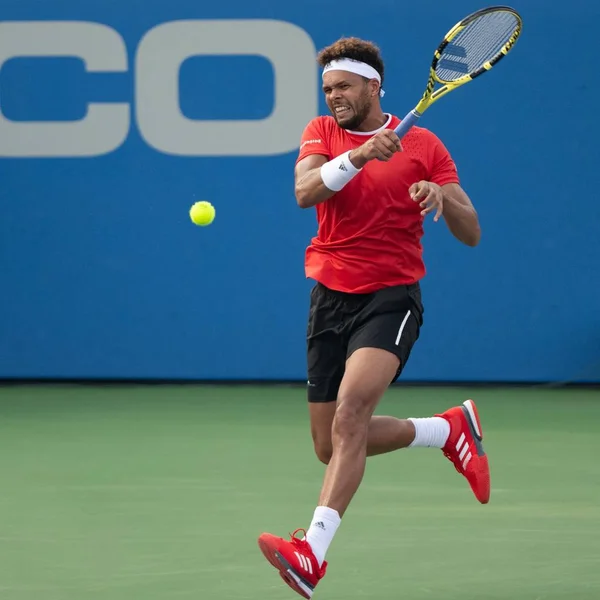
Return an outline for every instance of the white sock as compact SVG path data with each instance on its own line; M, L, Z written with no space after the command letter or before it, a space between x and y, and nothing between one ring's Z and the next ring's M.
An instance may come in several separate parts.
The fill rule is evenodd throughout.
M409 418L413 423L415 427L415 438L409 447L429 447L442 448L447 442L450 432L450 426L448 422L441 417L431 417L429 418Z
M315 510L311 524L306 534L306 540L309 544L320 566L324 561L325 555L341 522L339 514L336 510L323 506L318 506Z

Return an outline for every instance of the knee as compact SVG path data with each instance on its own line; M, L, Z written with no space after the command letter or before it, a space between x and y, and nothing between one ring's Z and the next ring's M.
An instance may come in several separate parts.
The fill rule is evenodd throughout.
M368 403L356 397L342 397L339 401L333 423L332 432L333 436L339 439L359 438L367 435L368 427L370 419L370 413L367 409Z
M325 440L314 439L314 447L315 453L317 457L322 463L326 465L330 462L332 455L333 451L331 439Z
M332 442L332 423L335 413L336 406L334 402L316 403L310 406L310 426L314 450L317 457L321 462L327 465L330 461L333 453Z
M328 425L324 424L320 422L317 424L313 422L312 424L311 431L313 442L314 450L317 457L321 462L327 465L330 461L333 453L331 430L331 420Z

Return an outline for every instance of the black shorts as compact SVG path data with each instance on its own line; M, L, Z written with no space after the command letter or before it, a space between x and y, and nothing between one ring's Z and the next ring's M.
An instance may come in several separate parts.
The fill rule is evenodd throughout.
M308 402L335 402L344 373L346 360L357 348L372 347L388 350L400 359L399 369L390 384L398 378L409 357L412 348L418 337L423 321L423 309L419 283L385 288L369 294L353 294L330 290L318 282L311 291L307 334Z

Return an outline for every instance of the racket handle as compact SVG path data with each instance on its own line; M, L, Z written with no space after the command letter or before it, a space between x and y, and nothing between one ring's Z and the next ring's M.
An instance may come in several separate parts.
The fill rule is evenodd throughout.
M412 111L408 113L398 126L394 130L401 140L407 132L414 126L419 119L421 115L420 113L413 109Z

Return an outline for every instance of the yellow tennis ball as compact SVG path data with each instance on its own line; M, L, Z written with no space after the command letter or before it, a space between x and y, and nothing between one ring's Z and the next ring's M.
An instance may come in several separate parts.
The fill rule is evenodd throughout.
M215 217L215 209L211 203L207 201L199 201L194 203L190 209L190 217L193 223L200 226L205 226L211 224Z

